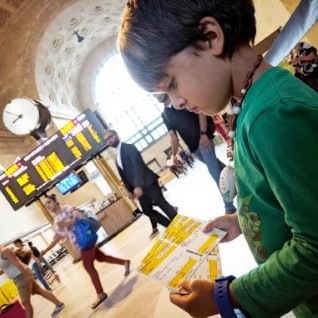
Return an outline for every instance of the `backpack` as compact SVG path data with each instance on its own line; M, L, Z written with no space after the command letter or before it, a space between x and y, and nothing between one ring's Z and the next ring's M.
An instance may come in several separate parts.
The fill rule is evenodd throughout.
M96 232L94 228L88 220L83 218L81 219L77 218L73 228L73 234L75 235L76 241L79 246L81 250L86 250L90 249L94 247L97 241L98 237Z
M80 210L85 218L90 222L96 232L101 228L101 224L98 218L92 211L86 210Z

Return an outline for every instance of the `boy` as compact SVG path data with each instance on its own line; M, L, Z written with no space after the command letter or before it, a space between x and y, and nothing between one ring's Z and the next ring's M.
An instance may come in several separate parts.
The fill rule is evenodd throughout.
M243 233L259 266L248 273L238 278L230 277L214 282L200 280L183 282L182 286L188 295L170 294L171 301L195 317L205 317L219 313L224 317L236 317L236 308L242 309L247 317L278 317L292 310L297 317L318 317L318 231L317 190L318 170L316 166L318 159L317 141L318 129L318 94L284 70L272 67L256 55L252 46L256 31L253 1L249 0L133 0L127 3L120 31L119 46L123 58L131 75L138 84L148 91L168 93L174 107L179 109L186 107L190 110L212 115L221 111L233 97L235 101L230 122L230 137L228 155L231 160L234 156L239 205L237 214L220 216L206 226L206 232L215 227L228 231L225 240L230 241Z

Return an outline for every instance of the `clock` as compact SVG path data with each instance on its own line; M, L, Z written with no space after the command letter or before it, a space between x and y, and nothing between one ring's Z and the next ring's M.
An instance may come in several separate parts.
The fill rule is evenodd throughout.
M14 99L7 104L3 112L3 122L7 129L14 134L22 136L31 134L34 135L44 134L51 120L51 116L48 108L39 102L31 99L23 98Z

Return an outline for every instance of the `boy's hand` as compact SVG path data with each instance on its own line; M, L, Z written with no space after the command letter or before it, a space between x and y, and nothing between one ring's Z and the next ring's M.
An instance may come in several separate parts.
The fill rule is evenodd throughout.
M172 293L170 295L170 301L188 313L193 317L199 318L208 317L217 314L218 312L217 308L214 302L213 293L213 288L214 282L206 280L189 280L182 283L182 287L188 294L183 295Z
M215 228L216 228L224 231L228 233L222 238L221 242L228 242L233 240L238 237L241 233L241 230L238 221L238 217L236 213L233 214L223 215L212 220L207 223L203 230L204 233L207 233L211 231Z

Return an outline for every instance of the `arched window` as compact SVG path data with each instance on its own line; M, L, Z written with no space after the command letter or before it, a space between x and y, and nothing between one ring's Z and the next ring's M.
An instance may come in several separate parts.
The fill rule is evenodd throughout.
M161 113L164 106L158 103L153 96L136 85L129 75L119 54L116 54L104 63L100 69L96 77L95 88L95 100L98 110L104 118L108 126L116 130L123 141L134 144L141 151L156 141L167 132L162 120Z

